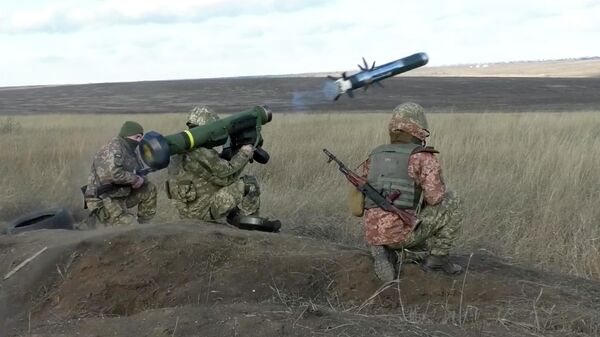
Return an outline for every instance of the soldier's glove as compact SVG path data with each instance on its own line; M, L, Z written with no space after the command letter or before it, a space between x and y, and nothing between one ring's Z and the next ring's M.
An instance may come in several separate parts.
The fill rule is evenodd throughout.
M255 176L245 175L241 177L241 178L244 184L244 196L255 197L259 196L260 194L260 188L257 180Z
M247 156L252 157L253 154L255 149L254 148L252 145L243 145L240 149L240 151L247 155Z
M130 186L134 189L138 189L142 187L145 181L145 179L141 176L136 176L136 181Z

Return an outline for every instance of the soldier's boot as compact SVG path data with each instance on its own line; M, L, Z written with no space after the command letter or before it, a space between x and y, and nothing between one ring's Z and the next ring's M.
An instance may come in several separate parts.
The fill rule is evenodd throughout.
M395 268L395 262L394 260L395 252L389 249L384 246L371 246L370 248L371 254L374 260L374 269L377 276L381 281L388 282L394 280L396 275Z
M153 217L146 217L140 216L138 213L137 222L140 224L146 224L150 223Z
M226 218L227 223L241 229L250 230L256 230L268 232L278 233L281 227L281 222L278 220L272 220L258 216L254 215L243 216L237 209L235 209L229 213Z
M429 255L422 264L423 269L427 271L441 271L449 275L456 275L462 273L463 269L460 265L452 263L447 255Z
M135 225L139 224L137 219L134 215L130 213L125 212L123 213L117 217L110 220L110 225L115 226L128 226Z

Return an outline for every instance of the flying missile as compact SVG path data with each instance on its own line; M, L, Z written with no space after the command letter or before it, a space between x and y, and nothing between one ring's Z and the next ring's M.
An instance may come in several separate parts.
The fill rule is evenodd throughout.
M352 98L354 96L352 91L362 87L365 91L370 86L374 84L383 87L380 81L398 74L403 73L427 64L428 60L428 54L421 52L379 66L375 66L375 61L370 67L363 56L363 65L357 64L361 71L348 77L345 71L341 77L328 76L329 79L335 81L335 95L334 100L337 100L341 95L345 93Z

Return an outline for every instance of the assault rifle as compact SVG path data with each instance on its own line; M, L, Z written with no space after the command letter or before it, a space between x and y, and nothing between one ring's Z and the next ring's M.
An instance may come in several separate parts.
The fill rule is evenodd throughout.
M96 189L96 197L111 191L112 190L119 187L128 187L131 185L121 185L109 183L100 185ZM147 175L157 170L148 167L143 168L135 171L134 173L139 176L141 176L147 183ZM85 200L87 188L88 185L84 185L79 188L84 196L84 209L87 209L87 204Z
M328 158L328 163L333 161L338 165L339 169L350 183L356 187L361 193L371 200L378 206L384 210L390 212L397 214L404 223L409 224L412 228L416 228L421 221L414 215L393 205L393 200L388 199L395 197L393 196L386 198L381 194L372 186L368 183L366 179L360 176L346 167L345 164L338 159L330 152L326 149L322 150ZM395 195L396 199L399 195Z

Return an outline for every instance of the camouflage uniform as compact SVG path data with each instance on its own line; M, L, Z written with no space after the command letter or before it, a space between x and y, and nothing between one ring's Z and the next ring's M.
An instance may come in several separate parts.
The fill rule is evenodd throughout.
M404 223L398 215L379 208L373 208L365 209L364 216L365 240L371 245L377 273L380 278L387 280L393 279L394 273L389 267L389 260L393 263L394 257L390 250L396 250L412 260L420 260L423 256L441 257L445 262L456 239L456 233L460 226L462 219L460 200L455 193L447 191L442 177L441 166L432 149L428 151L411 154L408 160L408 174L422 191L421 200L417 209L405 209L410 213L416 214L421 221L420 225L414 229L408 224ZM389 125L390 138L394 139L401 132L424 145L429 133L427 129L427 124L422 107L414 103L405 103L397 107ZM363 176L367 178L370 168L370 158L361 165ZM457 269L460 267L447 265L445 267Z
M134 147L128 143L122 136L113 139L96 153L94 157L85 195L86 203L90 211L91 227L106 226L131 225L140 222L147 222L155 215L157 195L156 188L151 182L145 181L141 188L135 189L131 187L137 180L135 171L141 168L136 155ZM114 185L109 191L98 195L98 189L102 186L108 184ZM137 219L133 214L129 213L128 209L138 206Z
M260 203L260 188L255 177L247 175L242 175L242 171L249 162L252 155L239 151L228 161L221 158L215 149L200 147L173 158L168 168L169 176L167 187L168 194L173 200L181 218L187 218L203 220L219 219L234 212L245 216L258 214ZM206 125L219 117L207 107L196 107L189 113L188 126Z

